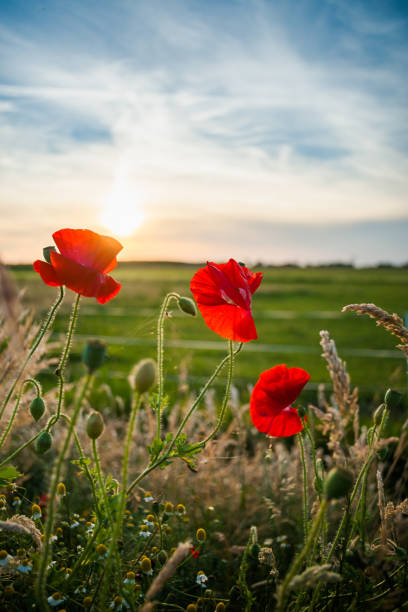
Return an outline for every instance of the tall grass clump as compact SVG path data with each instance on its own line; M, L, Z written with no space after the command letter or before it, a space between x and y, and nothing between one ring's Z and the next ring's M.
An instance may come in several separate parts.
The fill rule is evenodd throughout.
M384 390L383 402L366 418L359 409L359 395L328 331L321 331L320 342L332 383L331 391L320 388L314 405L302 406L298 399L310 376L304 368L275 365L262 372L254 384L249 405L243 403L233 378L235 360L257 333L251 310L252 298L263 277L231 259L226 265L209 263L195 274L190 285L195 300L172 291L166 294L157 318L157 359L143 359L129 371L128 398L115 398L108 385L100 383L99 369L105 367L106 345L91 340L82 351L83 373L79 380L70 378L69 359L81 300L94 297L102 304L115 297L121 286L108 274L114 267L120 243L86 230L64 230L53 234L58 248L45 249L45 261L33 264L46 284L57 287L57 299L40 327L24 309L5 271L1 268L0 377L0 605L7 610L169 610L248 611L401 609L405 605L407 588L408 515L406 422L402 417L405 401L395 389ZM175 400L166 396L166 320L172 308L179 308L187 318L201 314L208 327L227 341L225 355L198 392L191 391L182 376ZM399 348L407 355L408 331L400 319L371 304L347 305L344 310L367 314L399 339ZM50 347L49 330L67 287L76 294L63 345ZM55 384L45 393L38 379L43 369L54 369ZM211 386L216 379L224 381L224 393L219 401ZM130 407L126 416L115 409L117 402ZM59 349L60 360L47 357Z

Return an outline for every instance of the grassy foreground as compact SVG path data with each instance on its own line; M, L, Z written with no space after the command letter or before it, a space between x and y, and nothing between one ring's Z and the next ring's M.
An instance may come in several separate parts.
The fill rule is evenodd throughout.
M253 300L253 310L259 338L245 348L236 367L235 384L244 394L248 385L253 385L261 371L280 363L307 368L312 377L308 387L312 399L320 382L331 383L319 346L319 331L327 329L335 340L340 352L347 363L364 403L377 400L385 385L402 389L405 385L406 365L403 356L395 348L395 340L365 317L358 318L352 313L341 313L342 306L351 303L373 302L403 317L408 310L408 269L358 269L329 267L304 269L290 268L253 268L264 273L264 279ZM123 393L124 382L133 364L141 358L155 356L156 315L164 295L171 290L190 296L189 283L199 265L123 263L115 271L115 277L124 285L116 299L102 307L94 300L85 300L81 307L81 313L71 360L78 363L80 354L87 339L102 337L109 346L109 360L100 375L112 385L115 392ZM166 375L169 382L176 381L181 373L194 388L198 387L219 361L220 354L225 351L225 344L206 327L200 315L194 319L181 318L177 308L172 306L166 325ZM19 288L25 289L24 302L39 313L46 310L54 294L53 289L44 285L36 273L28 266L10 268ZM65 320L73 294L68 293L69 299L57 318L54 329L62 334L65 330Z

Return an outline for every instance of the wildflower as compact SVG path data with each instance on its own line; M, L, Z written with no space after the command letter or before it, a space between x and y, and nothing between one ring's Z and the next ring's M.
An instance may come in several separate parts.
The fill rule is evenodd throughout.
M57 486L57 494L61 497L66 495L66 487L64 483L62 482L60 482Z
M225 612L226 608L224 603L222 602L218 602L215 609L215 612Z
M155 518L153 515L149 514L146 518L147 519L143 519L144 524L150 529L152 529L153 528L155 524L154 519Z
M192 603L189 603L186 608L186 612L196 612L198 609L196 604Z
M10 556L6 550L0 550L0 566L6 566L9 562L13 560L13 558L11 555Z
M48 565L48 569L51 569L57 565L57 561L55 560L51 561Z
M33 504L31 508L32 518L33 520L37 520L41 518L42 516L42 512L40 506L36 504Z
M196 583L202 587L204 588L206 587L206 583L208 580L208 578L204 572L200 570L197 574L196 579Z
M150 557L149 559L146 555L141 559L140 564L140 566L143 572L148 575L152 575L153 573Z
M74 521L70 524L70 528L73 529L79 526L79 522L75 520L76 521Z
M183 504L179 504L176 506L176 510L177 514L182 515L184 515L186 511L185 506Z
M107 274L117 266L116 254L124 247L114 238L100 235L88 229L60 229L52 235L60 253L52 248L48 250L49 263L37 259L33 265L35 271L39 273L43 281L50 286L65 286L77 293L86 297L94 297L102 304L116 296L122 285Z
M193 558L197 559L199 557L200 553L200 551L199 550L194 548L195 547L191 547L190 551Z
M235 260L231 259L225 264L215 264L209 261L206 267L201 269L196 273L191 281L190 288L205 322L209 328L224 338L236 341L245 342L258 338L251 310L252 295L259 286L262 280L262 273L254 273L245 267L240 265Z
M140 536L146 538L150 536L152 534L150 533L152 532L148 531L148 526L144 524L140 527L139 537Z
M292 405L311 376L303 369L294 367L288 368L284 364L273 367L261 374L252 392L250 403L250 410L252 422L258 430L271 436L286 437L299 433L303 428L303 423L296 409Z
M17 509L19 508L22 502L20 498L17 496L16 495L13 499L12 506L16 508Z
M197 540L201 542L205 541L206 537L206 533L205 529L201 528L198 528L196 532L196 536Z
M136 584L135 580L136 576L134 572L130 571L129 573L128 571L124 580L124 584L126 584L135 585Z
M54 594L50 596L47 600L49 604L53 607L57 606L64 602L67 599L59 592L55 592Z
M83 599L82 604L85 608L90 608L92 605L92 597L88 596L87 596Z
M86 533L87 535L91 535L93 534L94 526L95 526L93 522L88 521L87 523L86 521Z
M32 571L32 567L27 560L24 560L20 562L17 567L17 570L24 574L27 574L31 572Z
M63 531L61 527L58 527L56 530L57 536L59 537L63 537Z
M72 573L72 569L70 568L66 568L65 573L65 578L67 581Z
M172 503L170 502L166 502L164 506L164 512L169 515L173 513L174 509L174 507Z
M121 610L124 608L129 608L129 604L120 596L116 596L110 604L109 608L116 610Z
M96 551L100 559L105 558L106 558L108 554L108 550L106 546L105 545L101 543L96 546Z
M149 502L154 500L154 498L150 492L145 492L144 499L145 502Z

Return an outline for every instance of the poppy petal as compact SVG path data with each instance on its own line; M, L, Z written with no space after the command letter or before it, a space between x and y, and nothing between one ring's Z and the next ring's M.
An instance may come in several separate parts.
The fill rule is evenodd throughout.
M63 284L75 292L86 297L94 297L102 304L110 300L119 292L121 285L111 277L93 268L82 265L56 252L51 252L51 263L57 276Z
M260 377L260 384L269 396L270 403L277 408L283 409L289 406L294 402L311 376L304 369L293 367L289 368L284 364L282 364L263 372Z
M233 341L246 342L257 338L257 334L253 318L251 312L242 308L233 305L225 304L217 306L210 306L198 303L198 307L202 315L207 326L222 337Z
M250 402L250 411L252 422L258 430L272 436L284 437L296 434L303 429L303 423L296 410L291 406L311 376L302 368L288 368L283 364L270 369L261 374L252 392Z
M212 278L207 267L199 269L190 282L190 289L197 303L205 305L216 306L221 305L225 303L221 296L219 291Z
M52 286L62 286L64 283L59 280L55 270L50 264L45 262L41 260L36 260L33 265L34 270L39 273L42 279L47 285Z
M295 408L288 408L279 413L276 417L271 420L269 428L267 432L269 436L282 437L293 436L303 430L304 425Z
M104 236L87 229L74 229L66 228L58 231L53 234L54 240L61 254L65 257L84 266L97 270L102 273L107 273L117 266L116 254L123 248L120 242L113 238L108 236Z

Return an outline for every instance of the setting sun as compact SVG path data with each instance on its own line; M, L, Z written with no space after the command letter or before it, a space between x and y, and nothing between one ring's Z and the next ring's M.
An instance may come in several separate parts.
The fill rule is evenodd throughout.
M103 226L112 233L122 236L128 236L138 229L144 220L144 216L141 207L143 199L143 195L131 185L124 183L114 185L103 201L100 220Z

